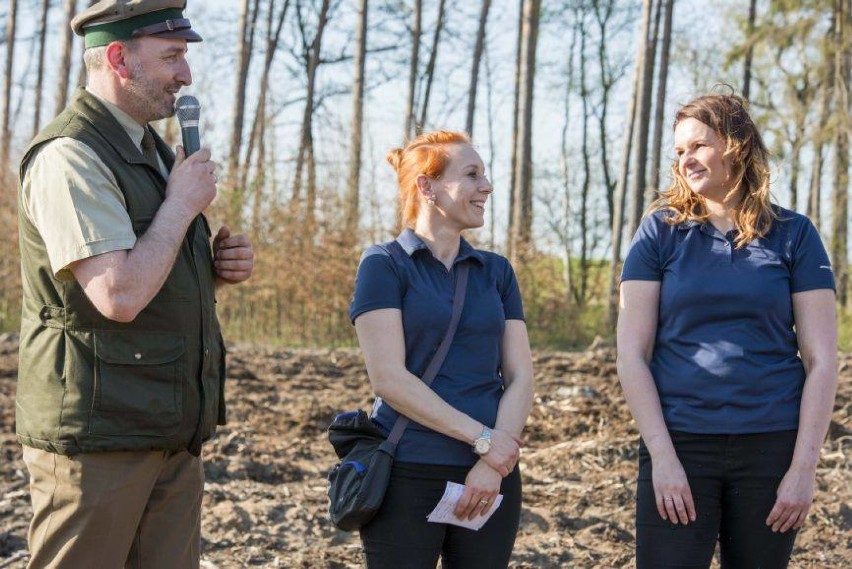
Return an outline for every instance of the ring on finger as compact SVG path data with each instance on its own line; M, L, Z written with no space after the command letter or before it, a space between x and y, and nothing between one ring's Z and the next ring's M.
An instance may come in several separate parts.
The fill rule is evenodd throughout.
M489 502L490 501L486 498L481 498L483 499L480 499L479 503L483 505L487 505Z

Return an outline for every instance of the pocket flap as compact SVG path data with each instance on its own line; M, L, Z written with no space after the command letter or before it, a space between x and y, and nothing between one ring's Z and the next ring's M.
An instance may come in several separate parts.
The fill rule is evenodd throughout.
M157 365L171 362L179 358L185 351L185 339L182 335L118 332L103 332L95 334L95 352L97 357L106 363L129 365Z

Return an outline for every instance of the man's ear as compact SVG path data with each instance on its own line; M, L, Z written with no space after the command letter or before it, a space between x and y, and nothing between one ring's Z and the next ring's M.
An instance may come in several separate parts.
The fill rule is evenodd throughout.
M129 79L129 66L126 60L128 52L127 48L120 42L115 41L107 45L105 55L105 61L107 66L117 75L123 79Z
M417 186L420 193L424 198L428 198L432 193L431 182L429 178L423 174L417 175L416 182Z

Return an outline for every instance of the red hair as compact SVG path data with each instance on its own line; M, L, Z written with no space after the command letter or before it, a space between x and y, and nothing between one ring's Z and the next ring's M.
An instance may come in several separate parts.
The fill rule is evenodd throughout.
M439 179L448 165L450 159L445 148L449 145L461 143L470 145L470 138L464 133L449 131L439 130L419 135L403 148L395 148L386 154L386 159L397 173L400 195L400 205L399 209L402 223L406 226L413 227L419 211L420 203L417 181L418 176L423 175L433 179Z

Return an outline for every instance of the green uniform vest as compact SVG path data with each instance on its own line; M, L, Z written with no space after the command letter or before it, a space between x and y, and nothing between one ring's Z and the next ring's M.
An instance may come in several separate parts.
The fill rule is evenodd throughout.
M19 190L19 229L23 292L19 374L16 405L16 432L20 443L60 454L129 450L187 450L198 455L202 441L213 435L216 423L224 423L224 350L214 304L214 273L209 227L203 216L198 216L191 225L168 278L151 303L130 324L109 320L97 311L75 279L67 282L54 278L44 243L37 229L24 213ZM88 145L115 175L137 237L145 233L165 198L166 181L156 167L149 164L108 109L84 90L78 91L68 108L37 136L26 151L21 164L21 180L36 149L54 138L69 137ZM170 170L175 158L167 146L155 135L158 151Z

